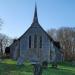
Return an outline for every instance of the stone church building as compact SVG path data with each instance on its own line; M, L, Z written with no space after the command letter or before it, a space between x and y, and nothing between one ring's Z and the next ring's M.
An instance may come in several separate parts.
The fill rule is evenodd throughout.
M46 61L51 62L52 60L56 60L57 55L59 58L60 56L60 49L57 43L59 42L54 41L41 26L39 23L37 13L37 8L35 5L35 10L32 24L31 25L27 31L19 38L17 40L13 40L15 41L10 45L10 54L11 58L19 60L19 61L23 59L23 60L36 61L40 61L41 62Z

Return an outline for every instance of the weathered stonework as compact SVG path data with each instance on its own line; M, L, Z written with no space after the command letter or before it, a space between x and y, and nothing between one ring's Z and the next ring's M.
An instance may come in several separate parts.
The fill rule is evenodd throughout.
M32 23L29 29L18 39L14 42L13 43L10 47L11 57L14 59L19 59L17 58L22 57L26 60L30 60L31 62L34 61L36 61L40 62L47 61L48 62L53 61L51 60L55 58L55 50L55 46L52 45L54 45L53 40L44 30L40 25L38 21L37 13L37 9L35 6L35 9L34 18ZM38 47L34 48L34 43L35 45L34 41L34 37L36 34L37 38L37 46ZM29 48L29 36L31 36L31 48ZM40 37L42 37L42 48L40 48L40 42L39 44L40 40ZM50 54L51 50L53 53L52 57L54 57L54 58L51 59L50 60L51 56L51 52Z

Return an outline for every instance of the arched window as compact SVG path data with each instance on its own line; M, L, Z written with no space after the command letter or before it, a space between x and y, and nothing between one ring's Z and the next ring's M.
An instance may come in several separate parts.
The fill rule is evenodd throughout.
M31 48L31 36L29 36L29 48Z
M34 48L37 48L37 37L38 36L34 35Z
M40 35L40 39L39 39L40 41L39 46L40 44L40 48L42 48L42 37Z

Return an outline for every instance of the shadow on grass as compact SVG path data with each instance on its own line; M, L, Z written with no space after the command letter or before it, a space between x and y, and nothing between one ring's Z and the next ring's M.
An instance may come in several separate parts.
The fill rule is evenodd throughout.
M21 75L20 73L28 73L32 73L33 70L32 67L33 69L32 65L28 64L29 65L23 65L19 66L15 64L2 63L0 63L0 75L10 75L9 73L12 72L13 73L17 73L15 74L11 74L13 75L17 75L18 72L19 74L18 75L20 74ZM4 73L5 73L6 74L4 74ZM24 74L25 75L27 74ZM22 75L23 75L23 74L22 74Z
M17 63L11 60L6 61L8 60L5 61L5 59L3 63L0 63L0 75L33 75L33 66L28 62L27 62L23 65L19 66L15 64ZM67 65L62 64L64 65L59 65L57 69L53 68L52 69L50 65L47 69L45 69L43 70L43 74L41 75L75 75L75 72L74 67L71 67Z
M54 68L48 67L48 68L44 70L43 75L75 75L75 70L72 70L64 68L58 67L59 68Z

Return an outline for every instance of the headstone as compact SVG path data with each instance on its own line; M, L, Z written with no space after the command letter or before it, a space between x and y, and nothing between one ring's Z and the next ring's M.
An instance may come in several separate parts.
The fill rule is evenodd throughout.
M25 59L25 57L21 56L20 56L17 61L17 65L22 65Z
M34 75L42 75L42 65L38 62L32 62Z
M53 56L52 62L51 62L52 64L52 68L57 68L58 64L58 58L56 54Z
M75 65L75 61L73 59L72 64L74 67Z
M1 57L0 59L0 63L2 61Z
M45 69L47 69L48 65L48 63L49 62L45 61L42 63L42 67Z
M34 75L42 75L42 66L39 64L33 64L34 68Z

